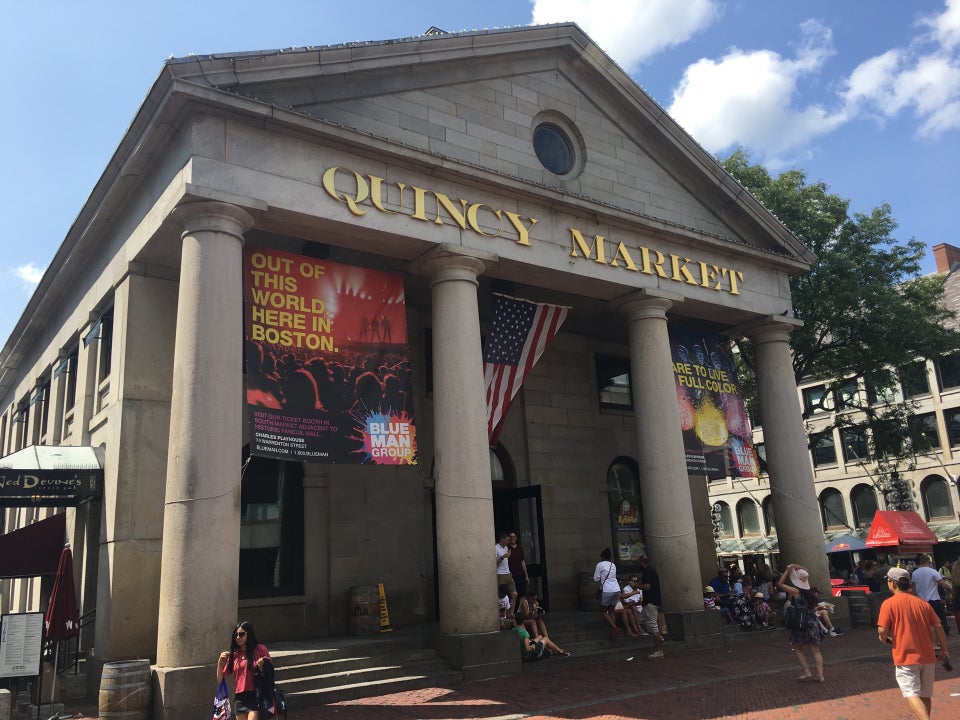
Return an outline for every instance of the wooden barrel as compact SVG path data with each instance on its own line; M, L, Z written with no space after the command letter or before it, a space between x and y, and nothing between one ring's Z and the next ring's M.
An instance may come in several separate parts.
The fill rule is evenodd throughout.
M103 720L148 720L151 713L151 680L150 661L145 659L127 661L109 662L104 665L102 673L99 694L99 717Z
M862 591L843 592L847 599L850 612L850 618L852 626L863 627L870 627L874 625L870 606L867 595Z
M593 572L581 572L578 576L578 597L580 609L584 611L599 611L600 607L597 591L599 584L593 580Z
M350 589L350 632L357 635L378 633L380 628L380 604L379 589L377 585L370 585L366 586L357 586Z

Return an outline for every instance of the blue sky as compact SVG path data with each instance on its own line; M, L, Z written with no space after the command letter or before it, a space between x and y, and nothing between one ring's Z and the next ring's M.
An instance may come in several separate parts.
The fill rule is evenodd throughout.
M168 0L160 5L108 0L23 2L0 0L0 87L4 101L0 119L4 172L0 173L0 292L0 339L8 337L35 287L167 57L409 37L436 26L448 32L574 20L710 152L723 157L741 145L773 172L795 167L806 171L811 182L821 179L862 213L889 202L900 225L899 238L960 245L955 229L960 168L960 0L872 0L863 3L822 0L492 0L476 3L368 0L357 6L332 1ZM931 256L923 270L935 270Z

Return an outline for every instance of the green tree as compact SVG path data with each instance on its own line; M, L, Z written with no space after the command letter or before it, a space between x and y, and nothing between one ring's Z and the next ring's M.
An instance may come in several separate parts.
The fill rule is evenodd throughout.
M935 358L960 350L960 334L947 323L954 315L943 305L944 279L942 275L921 276L920 270L927 246L918 240L899 241L893 236L898 227L887 204L881 205L868 214L849 213L849 201L829 192L825 182L808 183L804 171L793 169L773 178L763 166L750 164L748 155L740 149L720 163L818 257L809 272L791 278L793 314L805 324L791 335L796 381L824 380L827 391L820 402L823 410L833 410L850 378L864 378L876 403L861 405L858 412L834 414L834 425L849 425L868 430L870 454L885 472L912 462L914 454L930 450L909 428L912 404L894 399L893 389L899 384L899 371L921 358ZM741 362L752 371L754 358L748 341L739 342ZM748 389L754 386L748 376L743 384ZM809 416L817 406L805 408Z

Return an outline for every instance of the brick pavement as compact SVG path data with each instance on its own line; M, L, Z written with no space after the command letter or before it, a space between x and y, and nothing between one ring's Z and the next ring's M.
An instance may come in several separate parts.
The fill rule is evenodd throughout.
M888 649L879 644L874 630L857 628L836 639L826 639L824 649L826 683L797 682L799 672L788 646L784 630L745 634L732 646L687 651L667 643L665 659L648 660L649 645L641 641L623 642L623 660L585 666L567 666L563 660L549 660L550 667L512 677L397 693L352 701L296 709L291 713L296 720L455 720L473 718L488 720L728 720L769 720L787 718L854 720L886 720L912 717L897 688ZM960 717L960 672L948 673L938 666L935 686L934 718ZM949 637L952 656L960 669L960 642L955 633Z

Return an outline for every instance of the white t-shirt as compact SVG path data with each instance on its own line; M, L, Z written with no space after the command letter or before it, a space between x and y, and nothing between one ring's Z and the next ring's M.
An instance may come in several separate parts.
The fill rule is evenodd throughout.
M594 576L594 581L602 583L601 591L607 593L613 592L620 593L620 587L617 578L617 572L615 564L609 561L600 561L596 566Z
M499 575L510 575L509 564L507 554L509 551L509 547L504 547L498 543L496 544L497 562L497 569L496 573Z
M511 604L509 595L499 598L499 605L501 617L505 617L507 611L511 608Z
M624 602L630 602L640 604L642 601L642 590L639 588L634 588L629 582L623 586L622 591L624 593L631 593L624 598Z
M936 570L929 566L919 566L913 572L911 578L915 588L917 596L926 601L941 600L937 586L942 577Z

